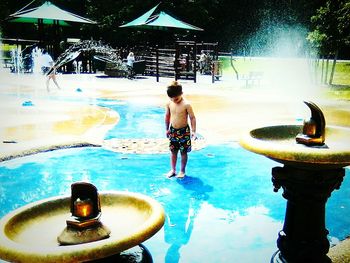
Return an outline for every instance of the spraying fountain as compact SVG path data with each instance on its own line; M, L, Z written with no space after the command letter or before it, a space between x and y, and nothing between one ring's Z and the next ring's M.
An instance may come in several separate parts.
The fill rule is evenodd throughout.
M248 150L265 156L283 165L283 167L273 167L272 172L272 180L275 193L282 187L283 191L282 195L287 201L287 205L283 229L279 232L277 242L278 251L272 256L271 263L305 262L312 263L327 263L332 261L327 255L330 245L327 238L328 232L325 225L325 208L327 200L331 195L332 191L340 188L345 172L344 167L350 165L350 133L349 129L338 127L327 127L323 113L317 105L309 101L304 103L311 109L311 119L304 121L304 125L288 125L272 126L255 129L241 139L240 144Z
M57 69L72 61L74 65L76 62L75 69L76 73L80 72L81 61L77 62L75 59L83 52L90 52L94 54L93 58L110 64L112 67L116 67L120 68L125 71L127 71L127 68L118 54L117 50L109 46L110 45L103 44L99 41L89 40L84 40L76 43L72 45L59 55L57 59L54 62L54 67ZM37 73L41 73L41 62L42 50L36 46L32 45L27 47L23 50L16 48L11 51L11 58L13 65L12 72L19 73L30 72ZM31 53L24 56L24 51L28 48L32 48ZM50 74L53 69L45 74L47 75Z
M105 192L99 193L94 185L84 182L72 183L70 197L59 196L29 204L8 214L0 220L0 258L12 262L81 262L92 261L101 259L116 260L115 256L123 255L124 260L128 260L128 256L125 251L129 251L131 260L126 262L151 262L152 257L140 243L148 239L161 229L164 223L164 210L158 202L151 198L140 194L127 192Z
M110 64L115 67L121 68L127 72L127 68L122 61L120 57L117 53L117 50L112 48L108 45L103 44L99 41L89 40L85 40L76 43L71 46L62 53L59 56L55 61L54 66L56 69L61 67L70 62L75 60L82 52L91 52L94 54L93 58ZM50 70L47 74L50 74Z

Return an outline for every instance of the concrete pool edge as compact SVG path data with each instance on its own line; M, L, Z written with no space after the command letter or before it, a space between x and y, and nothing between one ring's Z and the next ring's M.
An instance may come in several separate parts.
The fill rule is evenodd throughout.
M56 150L72 148L87 147L101 147L101 145L99 144L88 142L80 141L77 141L73 142L68 142L56 144L46 145L31 148L24 150L13 151L10 153L0 153L0 163L6 161L13 159L30 155L33 155L39 153L47 152Z

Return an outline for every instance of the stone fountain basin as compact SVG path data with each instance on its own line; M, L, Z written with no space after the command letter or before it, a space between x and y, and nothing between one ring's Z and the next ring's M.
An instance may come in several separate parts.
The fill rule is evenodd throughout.
M280 125L278 126L269 126L252 130L240 139L240 145L246 149L255 153L263 155L271 159L283 164L310 169L331 169L344 167L350 165L350 129L339 127L326 127L325 146L312 146L312 147L296 143L295 138L297 134L302 132L303 125Z
M0 258L5 260L19 262L72 262L93 260L110 256L121 252L137 245L148 239L161 229L164 224L164 211L161 205L153 199L144 195L127 192L100 192L101 209L102 213L101 218L101 222L111 230L111 234L109 238L102 240L84 244L65 246L60 246L57 241L57 237L66 226L66 220L70 215L70 197L63 197L61 196L43 200L24 206L8 214L0 220Z

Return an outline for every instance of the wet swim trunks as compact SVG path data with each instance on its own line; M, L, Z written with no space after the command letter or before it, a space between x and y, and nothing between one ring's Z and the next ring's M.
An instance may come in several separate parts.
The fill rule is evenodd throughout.
M170 129L169 140L170 140L169 147L171 151L178 150L180 150L181 153L186 152L190 152L191 150L191 137L190 128L187 124L187 126L179 129L176 129L171 126L170 125Z

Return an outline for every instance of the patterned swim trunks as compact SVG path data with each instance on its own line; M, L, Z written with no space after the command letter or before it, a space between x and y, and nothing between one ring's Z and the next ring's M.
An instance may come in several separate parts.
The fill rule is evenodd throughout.
M169 143L169 147L171 151L180 150L181 153L188 152L192 151L191 150L191 137L190 128L187 124L187 126L179 129L176 129L171 126L170 127L170 131L169 138L170 142Z

